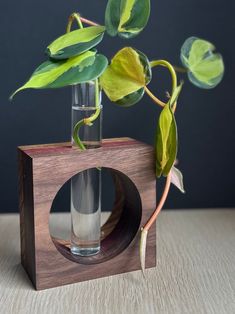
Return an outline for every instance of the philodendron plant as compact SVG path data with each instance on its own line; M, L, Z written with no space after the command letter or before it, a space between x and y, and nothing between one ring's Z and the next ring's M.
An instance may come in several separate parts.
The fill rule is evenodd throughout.
M21 87L14 92L11 98L18 92L24 89L31 88L41 89L46 88L58 88L86 82L93 80L96 82L97 98L97 111L91 116L78 122L75 126L73 136L75 142L80 149L86 149L79 138L79 129L85 125L90 125L99 115L99 86L103 90L109 99L121 107L127 107L132 106L141 100L144 94L148 95L152 101L162 108L156 127L155 145L156 161L156 177L167 177L163 195L155 211L146 224L142 228L140 244L140 252L141 268L145 269L145 252L148 231L156 219L164 204L172 182L184 194L183 179L182 174L175 166L177 156L178 142L177 129L175 115L179 95L181 92L183 83L178 84L176 71L185 73L192 84L204 89L210 89L214 87L221 81L224 71L224 66L222 56L216 52L213 44L205 40L195 37L188 38L183 44L180 54L182 67L175 67L165 60L156 60L150 61L144 53L135 48L125 47L116 53L109 63L104 55L98 53L95 47L102 41L104 34L128 39L137 36L144 28L148 21L150 13L150 0L108 0L105 15L105 26L99 25L74 13L69 18L66 33L55 40L46 48L47 61L41 64L33 73L29 80ZM153 94L147 86L152 81L152 68L162 66L170 72L172 79L172 88L167 94L167 101L162 101ZM72 21L77 21L79 29L71 31ZM90 26L84 28L84 24Z

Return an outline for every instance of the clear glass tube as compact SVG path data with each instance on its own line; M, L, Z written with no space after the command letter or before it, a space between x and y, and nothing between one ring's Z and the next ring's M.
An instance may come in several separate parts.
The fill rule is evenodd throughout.
M88 256L96 254L100 251L100 236L101 214L101 169L92 168L84 171L78 174L71 179L71 250L72 254L83 256ZM86 149L97 148L101 146L102 136L102 116L101 95L99 90L98 98L99 102L97 105L96 89L95 82L91 81L92 82L72 86L72 134L75 125L81 120L89 117L100 109L99 117L94 121L92 126L83 126L79 132L79 136Z

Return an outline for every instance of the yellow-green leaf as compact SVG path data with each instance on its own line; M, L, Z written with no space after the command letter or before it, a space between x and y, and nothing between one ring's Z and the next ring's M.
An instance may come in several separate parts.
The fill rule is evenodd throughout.
M66 59L80 54L90 49L98 44L102 40L105 29L105 26L92 26L81 29L75 30L61 36L55 40L47 47L46 52L51 58L56 59Z
M146 64L149 62L143 62L143 54L134 49L130 47L125 47L116 54L107 68L99 80L104 91L110 100L115 102L119 101L128 95L138 91L142 88L147 84L148 84L151 78L151 73L150 66Z
M176 123L174 115L172 111L169 102L164 108L161 113L159 119L157 127L155 147L156 151L156 173L159 178L162 175L167 176L169 173L175 161L177 153L178 144Z
M201 88L209 89L214 87L219 84L223 77L224 71L224 65L222 56L218 53L215 53L215 48L213 44L205 40L194 37L189 37L184 43L181 49L181 60L183 64L188 70L188 76L190 81L195 85Z

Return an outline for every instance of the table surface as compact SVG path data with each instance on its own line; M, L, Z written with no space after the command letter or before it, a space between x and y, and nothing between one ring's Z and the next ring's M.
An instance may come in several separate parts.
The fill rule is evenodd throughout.
M0 215L0 314L12 313L17 314L48 314L52 313L61 314L75 313L90 314L104 314L109 313L116 314L146 314L156 313L163 314L199 314L203 313L226 314L235 314L235 210L224 210L189 210L163 211L159 217L157 224L157 267L146 271L145 279L140 271L80 283L37 292L33 288L20 263L19 232L19 217L15 214ZM51 233L55 235L64 233L65 238L68 233L69 219L69 214L51 214Z

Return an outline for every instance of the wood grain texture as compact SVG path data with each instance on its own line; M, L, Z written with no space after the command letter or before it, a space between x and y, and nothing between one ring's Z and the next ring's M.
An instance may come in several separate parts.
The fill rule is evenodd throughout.
M101 148L91 149L84 151L71 147L68 143L23 147L19 147L20 165L20 200L22 247L22 263L29 275L35 287L39 290L91 279L132 271L140 269L139 254L139 241L140 227L145 224L156 206L156 185L154 152L153 147L129 138L114 139L104 140ZM102 240L100 253L92 257L74 257L68 248L69 244L63 240L51 238L48 225L51 205L57 193L66 181L79 172L89 168L108 167L113 174L117 185L116 194L116 205L123 196L122 209L119 220L111 232ZM146 267L148 268L156 266L156 252L155 229L153 228L148 235ZM103 230L111 228L117 213L114 213Z
M35 269L35 246L34 223L33 200L33 187L32 164L32 159L22 152L18 153L19 163L19 178L18 176L19 184L19 202L20 214L20 228L21 250L21 258L22 264L32 281L35 282L36 278Z
M60 314L64 313L69 314L81 313L92 314L191 314L235 314L235 306L235 210L184 210L182 211L163 211L159 217L157 224L157 245L158 249L157 260L157 267L146 271L146 279L144 279L140 271L89 281L38 292L34 291L29 280L20 263L19 216L14 214L8 215L0 215L0 314ZM69 224L69 214L52 214L52 233L56 236L59 228L59 233L64 232L64 237L68 237L68 230L65 223Z

